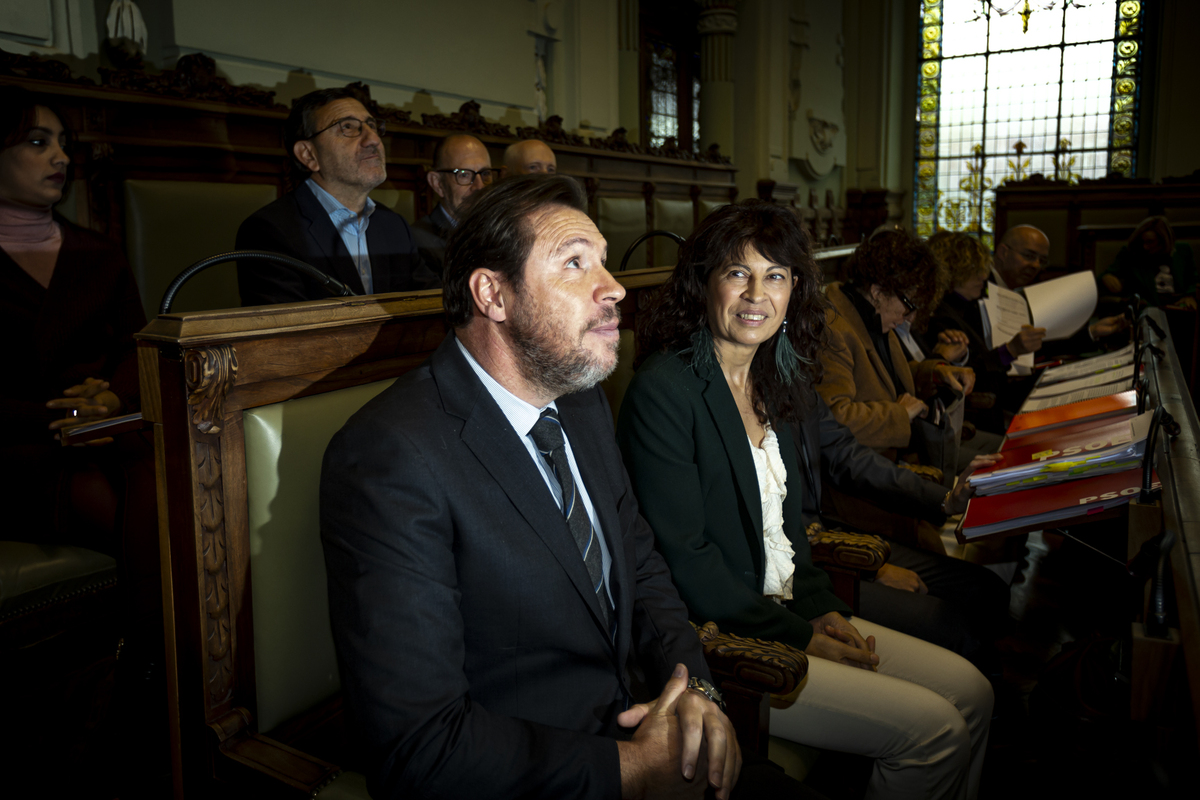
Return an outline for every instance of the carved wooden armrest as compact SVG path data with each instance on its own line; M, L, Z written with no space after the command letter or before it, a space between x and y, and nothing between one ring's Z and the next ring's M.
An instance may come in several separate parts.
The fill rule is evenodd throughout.
M883 566L890 556L890 544L877 536L824 529L818 522L808 526L807 532L814 564L826 564L850 570L874 572Z
M996 405L997 397L996 393L990 392L980 392L976 391L967 396L965 400L969 408L980 410L985 410L993 408Z
M809 660L804 652L782 643L744 637L720 632L716 623L710 621L701 626L695 626L704 649L706 661L715 678L734 681L744 688L757 692L777 694L787 694L794 690L807 673Z
M902 468L911 471L919 477L932 483L941 484L943 481L943 471L938 468L901 461L896 464Z

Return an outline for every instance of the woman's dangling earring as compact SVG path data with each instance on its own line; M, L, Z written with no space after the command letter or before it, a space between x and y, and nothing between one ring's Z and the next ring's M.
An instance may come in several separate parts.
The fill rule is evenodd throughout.
M792 345L787 334L788 321L784 319L776 344L775 353L775 362L779 378L786 385L790 385L795 380L798 373L800 363L807 360L800 357Z

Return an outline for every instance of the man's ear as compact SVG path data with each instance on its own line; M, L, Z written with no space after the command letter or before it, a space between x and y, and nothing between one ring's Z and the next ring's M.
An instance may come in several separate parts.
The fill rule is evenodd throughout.
M497 273L485 268L478 268L469 276L468 283L476 309L484 316L494 322L504 322L507 318L507 299L503 290L503 283Z
M307 168L310 172L317 173L320 169L318 160L315 149L310 141L306 140L300 140L295 143L293 147L293 154L297 160Z
M441 174L431 169L426 172L426 179L429 185L439 198L444 198L445 196L444 191L441 185Z

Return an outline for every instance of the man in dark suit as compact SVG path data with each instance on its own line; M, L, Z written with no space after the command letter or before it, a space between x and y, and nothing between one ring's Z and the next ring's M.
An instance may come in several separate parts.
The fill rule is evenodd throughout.
M421 257L434 270L441 273L446 245L450 235L465 214L467 200L492 182L499 173L491 167L490 156L482 142L472 135L455 134L438 141L433 154L433 165L426 176L428 184L440 200L432 212L416 222L414 228Z
M371 117L357 95L351 89L329 89L312 92L295 101L285 127L285 145L292 158L292 181L295 189L251 215L239 228L236 244L238 250L264 250L288 255L312 265L362 295L439 287L439 276L421 261L411 229L404 219L386 207L376 205L367 195L386 179L381 123ZM239 290L244 307L324 298L330 295L317 280L282 265L257 260L238 262Z
M725 799L739 774L740 756L730 723L713 701L701 648L635 499L615 443L610 409L597 383L615 367L621 285L604 269L605 242L585 212L585 196L570 177L525 176L481 195L448 252L444 307L453 330L427 363L402 377L350 419L329 445L322 471L321 518L331 612L350 730L360 737L373 796L606 798L702 794L711 783ZM800 787L770 767L772 796L794 796Z

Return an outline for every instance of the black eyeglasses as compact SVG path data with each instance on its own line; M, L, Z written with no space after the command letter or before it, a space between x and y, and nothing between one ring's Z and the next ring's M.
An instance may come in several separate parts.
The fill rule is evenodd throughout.
M906 308L906 315L917 312L917 308L913 302L903 293L897 292L896 296L897 296Z
M467 186L474 183L476 176L486 185L491 184L498 170L487 168L478 171L464 168L453 168L451 169L438 169L433 171L440 173L445 173L453 175L456 183L463 186Z
M383 136L386 132L385 122L372 117L362 120L352 117L346 117L335 121L325 128L318 131L308 138L312 139L327 131L337 128L338 135L347 138L357 138L361 136L365 125L379 136Z

